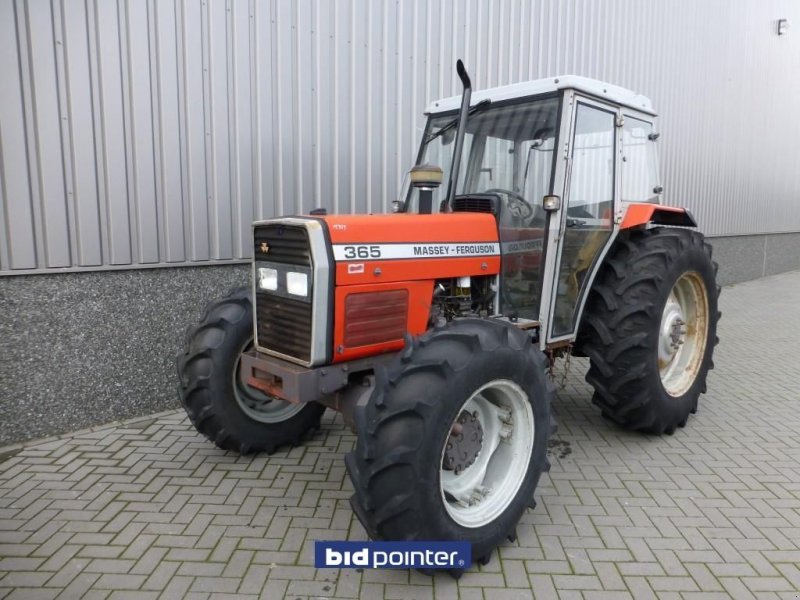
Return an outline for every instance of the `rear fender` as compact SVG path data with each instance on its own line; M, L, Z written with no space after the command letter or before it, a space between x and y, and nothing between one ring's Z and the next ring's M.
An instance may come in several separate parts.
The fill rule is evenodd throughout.
M697 223L690 211L684 208L645 203L633 203L628 205L625 215L620 226L621 229L628 229L641 226L648 224L693 227L697 227Z

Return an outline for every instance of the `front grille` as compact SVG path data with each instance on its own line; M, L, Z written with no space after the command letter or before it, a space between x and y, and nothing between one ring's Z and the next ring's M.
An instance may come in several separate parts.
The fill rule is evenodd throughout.
M256 261L261 260L277 263L295 265L311 266L311 253L307 230L303 227L279 224L269 224L256 227L254 231L254 248Z
M258 291L257 296L256 320L258 329L259 345L266 349L307 362L311 361L310 356L312 329L312 303L281 297Z
M311 362L313 303L310 299L298 299L287 297L285 293L274 293L256 289L256 323L258 347L306 362ZM279 277L285 278L287 273L295 267L297 271L306 272L313 279L311 250L307 229L301 226L286 225L278 223L257 226L254 230L255 267L266 265L279 270Z
M472 194L468 195L454 196L452 207L452 212L473 212L497 214L498 198L492 194Z

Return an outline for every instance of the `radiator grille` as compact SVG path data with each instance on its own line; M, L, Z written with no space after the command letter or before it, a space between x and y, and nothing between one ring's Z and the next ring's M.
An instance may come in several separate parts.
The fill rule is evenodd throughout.
M257 319L259 345L266 349L307 362L310 361L312 309L312 303L274 296L260 291L257 296Z
M299 226L289 226L281 224L267 224L254 229L254 248L256 261L260 259L276 263L295 265L311 266L311 251L306 228Z
M313 304L310 299L295 299L256 289L256 322L258 345L262 348L306 362L311 361ZM254 249L257 269L260 261L267 261L271 267L286 265L286 269L280 269L279 277L285 278L288 271L295 267L312 267L311 253L307 230L301 226L292 226L281 224L267 224L254 228Z

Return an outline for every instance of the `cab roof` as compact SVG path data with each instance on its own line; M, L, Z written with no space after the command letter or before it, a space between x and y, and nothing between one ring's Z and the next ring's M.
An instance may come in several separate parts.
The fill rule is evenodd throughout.
M471 101L473 105L488 98L493 102L546 94L566 89L572 89L596 97L606 99L613 103L632 108L652 115L656 114L652 107L650 99L625 88L589 78L571 75L565 75L479 90L473 90ZM432 102L427 108L425 114L431 114L459 110L461 103L461 94Z

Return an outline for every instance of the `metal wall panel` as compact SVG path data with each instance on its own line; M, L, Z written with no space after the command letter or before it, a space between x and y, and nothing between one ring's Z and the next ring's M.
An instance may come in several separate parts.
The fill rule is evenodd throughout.
M478 88L570 73L606 80L650 95L661 116L661 161L667 201L690 206L708 235L800 231L800 76L800 4L794 0L249 0L0 0L0 215L0 274L192 264L247 259L249 224L254 219L324 207L337 212L381 212L394 199L413 160L424 122L421 112L431 100L459 92L453 62L463 57ZM787 18L795 26L783 37L775 32L778 18Z

